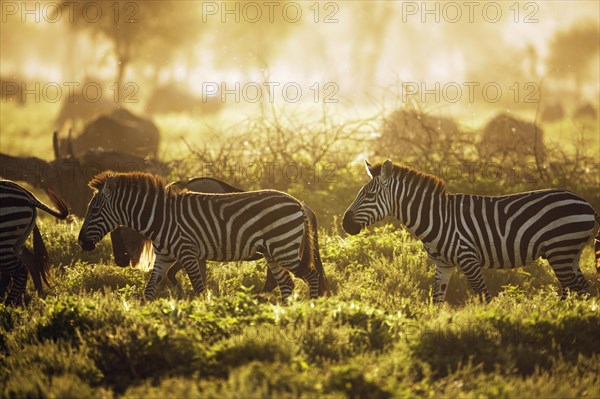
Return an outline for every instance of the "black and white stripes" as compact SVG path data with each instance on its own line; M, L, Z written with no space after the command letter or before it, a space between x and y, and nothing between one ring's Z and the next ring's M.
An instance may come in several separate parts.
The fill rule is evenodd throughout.
M189 276L195 291L199 293L205 290L198 259L219 261L247 260L259 253L264 256L279 285L284 301L291 293L294 285L287 270L306 281L309 286L311 298L318 295L318 275L313 267L299 267L305 245L311 245L311 240L305 240L305 231L311 231L309 219L302 204L287 194L271 190L225 194L210 194L187 192L178 194L172 190L165 190L164 183L159 177L141 173L120 173L104 172L90 182L90 187L97 190L89 205L87 214L79 236L79 242L84 250L91 250L102 237L118 226L123 225L136 230L152 241L156 257L153 270L145 290L145 298L150 299L155 297L156 283L169 268L177 261L181 262Z
M13 282L6 300L7 304L21 304L26 286L28 272L22 261L21 256L24 244L32 230L36 228L36 236L34 240L34 249L36 262L48 262L44 259L45 249L39 248L43 243L36 225L36 209L38 208L60 219L65 219L68 215L68 208L62 199L49 190L48 195L58 210L51 209L40 201L29 191L13 182L5 180L0 180L0 265L4 281L7 274Z
M493 197L458 194L448 194L442 180L407 167L395 166L389 160L380 165L371 166L367 162L367 170L372 180L363 187L344 215L343 227L349 234L356 234L363 228L389 215L395 217L423 242L427 251L437 266L434 287L434 301L443 301L453 267L458 266L465 274L474 291L489 300L490 296L481 274L481 268L512 268L522 266L540 257L547 259L555 272L562 287L564 297L567 289L582 293L588 290L588 285L578 265L583 248L592 235L596 222L600 223L600 218L588 202L573 193L562 190L543 190Z
M319 251L318 236L318 223L316 215L308 206L304 205L304 210L307 216L310 220L310 224L312 231L305 231L305 235L304 239L312 241L311 245L304 245L300 268L302 270L314 267L319 276L319 297L326 294L328 287L327 280L325 274ZM243 190L232 186L220 180L206 177L199 177L184 181L177 181L169 184L166 189L178 192L191 191L205 193L228 193L243 192ZM267 267L267 279L261 292L269 292L277 287L277 283L270 269ZM176 263L167 273L168 278L174 285L178 285L175 275L182 267L180 263ZM206 262L200 259L200 265L204 281L206 282L205 276ZM250 260L257 260L262 258L262 255L258 255Z

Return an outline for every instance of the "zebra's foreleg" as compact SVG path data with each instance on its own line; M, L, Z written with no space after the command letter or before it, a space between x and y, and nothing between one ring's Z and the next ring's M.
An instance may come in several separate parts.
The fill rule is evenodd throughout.
M5 302L6 305L14 305L18 306L22 304L27 282L28 270L22 262L20 258L17 257L11 261L9 265L4 270L8 272L12 280L12 284Z
M490 294L483 278L480 264L477 260L472 259L461 262L460 268L465 274L470 286L477 295L481 301L490 302L491 298Z
M268 266L276 280L280 289L283 304L287 304L287 299L293 291L294 287L294 283L290 276L289 271L276 262L267 262Z
M445 301L448 284L454 269L454 267L450 267L435 263L435 274L433 290L433 303L441 303Z
M168 256L157 253L155 259L153 268L151 274L144 291L144 298L149 301L155 298L156 291L158 283L162 278L164 274L175 262L175 260Z
M199 295L204 292L205 288L205 283L204 283L206 263L203 260L202 267L199 260L196 255L191 255L180 259L181 264L187 273L195 293Z

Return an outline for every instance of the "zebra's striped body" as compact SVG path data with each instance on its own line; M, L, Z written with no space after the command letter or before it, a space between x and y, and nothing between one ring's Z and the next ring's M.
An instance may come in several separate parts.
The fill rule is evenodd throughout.
M382 165L371 166L367 162L367 168L372 180L364 186L344 216L344 229L351 234L356 234L364 227L390 215L395 217L423 242L428 253L436 265L436 275L434 287L434 301L443 301L453 267L457 266L464 272L473 290L489 300L490 296L482 277L481 268L509 268L520 267L541 257L547 259L555 272L566 296L566 288L583 294L589 287L578 265L583 248L592 235L595 227L595 221L600 223L600 218L588 202L573 193L562 190L545 190L493 197L459 194L447 194L444 182L434 177L406 167L395 166L388 160Z
M327 288L327 282L319 252L317 219L315 213L307 206L303 206L307 217L310 218L312 231L307 234L304 240L312 240L312 245L305 245L300 267L304 269L310 268L311 256L311 249L314 256L313 260L315 269L319 275L319 296L325 295ZM167 189L184 191L185 190L206 193L229 193L242 192L244 191L214 178L202 177L200 178L193 178L187 181L177 181L168 185ZM267 269L267 279L261 292L272 292L277 286L277 282L270 269ZM182 267L181 263L177 263L166 273L172 284L178 285L175 275ZM206 262L201 260L200 264L205 284ZM251 260L257 260L263 257L259 255Z
M36 198L31 192L11 181L0 180L0 266L2 274L3 285L8 285L7 274L12 281L12 286L6 299L6 304L21 304L26 286L28 272L21 258L24 243L35 226L36 233L34 240L34 257L36 262L47 264L47 257L45 253L45 248L40 247L43 243L35 222L37 214L36 209L41 209L55 217L64 219L69 215L66 203L50 190L48 193L58 210L51 209Z
M284 301L293 291L293 284L287 270L304 279L309 284L311 297L318 296L318 275L314 268L300 268L303 245L310 245L310 241L304 242L304 233L310 227L303 205L288 194L270 190L225 194L205 194L190 192L179 194L165 188L161 178L143 173L118 173L106 172L91 180L90 187L97 190L89 205L87 215L79 235L79 242L84 250L91 250L101 238L118 226L122 225L134 229L152 241L156 257L153 269L145 291L145 298L154 299L156 284L162 275L178 260L186 270L197 294L205 289L198 260L229 261L250 259L260 252L267 260L268 265L278 282Z

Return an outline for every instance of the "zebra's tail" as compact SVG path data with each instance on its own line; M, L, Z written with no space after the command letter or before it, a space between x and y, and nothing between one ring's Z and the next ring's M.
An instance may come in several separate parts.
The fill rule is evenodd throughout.
M597 274L597 275L600 279L600 230L599 230L595 238L595 244L594 248L595 256L595 263ZM595 218L598 225L600 225L600 214L596 213L595 214Z
M309 246L302 250L303 257L308 255L308 264L310 268L317 271L319 278L319 283L318 296L324 296L328 291L328 285L318 248L318 234L316 216L303 202L302 205L305 217L304 233L304 246Z
M42 280L49 288L48 275L50 264L48 254L41 234L36 224L35 223L33 233L33 238L34 258L33 267L31 271L33 281L38 293L43 294Z
M303 240L302 238L301 248L299 249L302 259L306 256L308 256L308 265L310 269L315 269L314 261L313 228L313 222L310 216L306 206L303 202L299 202L304 215Z
M32 201L32 205L42 210L59 219L64 220L68 216L69 212L68 207L65 201L57 194L51 189L47 189L46 191L50 199L58 210L53 209L49 207L36 198L35 196L31 195Z
M314 262L316 270L319 274L319 295L321 296L325 295L329 293L329 287L320 256L319 252L316 247L314 253L315 255ZM315 238L314 244L316 245L317 241Z

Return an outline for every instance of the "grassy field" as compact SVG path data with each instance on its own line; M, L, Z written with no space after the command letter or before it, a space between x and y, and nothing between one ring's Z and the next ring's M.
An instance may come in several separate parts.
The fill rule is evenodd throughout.
M39 224L53 264L51 287L42 299L28 286L26 308L0 308L0 396L5 397L358 397L380 398L403 397L600 397L600 283L595 274L592 246L585 247L581 266L592 287L592 298L559 300L557 279L545 261L514 271L487 270L483 273L494 299L489 305L477 302L464 277L456 270L449 285L447 305L432 305L431 298L434 270L421 244L397 226L381 225L354 237L346 237L340 227L340 217L366 179L361 161L371 153L368 129L348 140L333 143L324 160L338 166L334 180L241 183L241 188L278 187L306 201L319 216L321 253L332 295L312 301L304 284L297 280L293 303L282 308L278 292L259 295L267 270L264 262L209 263L207 293L196 299L186 276L179 274L182 291L165 283L160 287L158 300L146 304L141 299L148 271L114 266L109 242L105 239L92 253L83 253L76 242L81 220L59 223L41 216ZM450 191L497 194L555 186L571 188L596 205L600 204L597 189L600 153L598 121L576 122L565 120L544 126L546 144L567 158L548 159L548 168L559 166L552 180L484 179L476 171L472 179L463 176L448 182ZM303 148L295 140L306 134L309 143L320 143L338 127L342 135L356 126L328 119L322 125L306 119L291 127L257 119L245 124L243 115L233 122L227 114L213 120L200 121L182 116L167 115L154 118L162 133L160 155L172 166L171 179L196 176L198 160L180 138L199 149L228 141L215 134L221 127L235 135L247 128L263 133L289 129L282 148ZM54 104L36 104L22 107L2 106L0 152L52 160L51 121L59 107ZM240 162L284 162L264 151L260 140L243 144ZM291 160L310 164L311 159L300 149ZM452 162L472 162L457 156Z
M186 276L179 274L183 293L165 284L160 288L160 298L148 304L140 301L147 274L137 269L116 267L110 261L110 247L106 239L93 253L82 253L75 243L78 225L46 221L41 226L54 266L51 292L42 299L29 287L29 302L26 308L0 308L0 395L6 397L368 397L600 397L600 340L599 284L594 275L592 247L586 248L582 261L583 272L592 283L593 298L559 300L557 282L548 265L542 262L517 271L486 271L485 278L495 299L488 305L480 304L472 295L463 276L456 272L451 281L446 305L432 305L430 296L434 270L421 246L402 231L387 225L349 238L323 234L321 242L324 265L333 295L314 301L308 300L306 285L297 280L295 298L291 306L281 307L277 291L267 296L259 294L267 266L262 262L209 263L208 290L202 298L194 298Z

